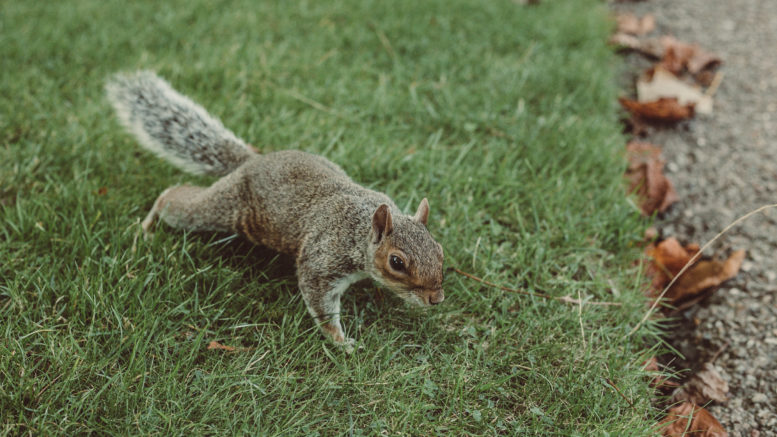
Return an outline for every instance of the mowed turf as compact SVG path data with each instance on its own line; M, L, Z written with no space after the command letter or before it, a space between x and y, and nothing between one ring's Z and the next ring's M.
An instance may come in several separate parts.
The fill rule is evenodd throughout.
M644 224L623 192L624 163L615 104L615 58L605 43L610 27L603 3L592 0L546 1L530 8L513 1L220 1L132 2L87 1L3 2L0 25L0 434L67 435L91 432L102 434L417 435L640 435L649 433L654 416L642 363L656 327L653 323L626 337L645 312L635 260ZM356 181L389 194L408 213L426 196L431 204L430 230L446 249L445 304L426 310L411 308L368 280L353 287L343 300L344 328L363 348L350 356L322 339L297 292L293 260L227 235L186 233L162 226L149 242L137 237L140 221L160 191L175 183L213 181L186 175L146 152L120 128L104 96L103 85L110 73L140 69L153 69L220 118L234 132L262 150L299 149L321 154L342 166ZM452 272L454 266L499 284L589 300L618 302L621 306L571 305L493 289ZM212 340L237 350L208 350Z

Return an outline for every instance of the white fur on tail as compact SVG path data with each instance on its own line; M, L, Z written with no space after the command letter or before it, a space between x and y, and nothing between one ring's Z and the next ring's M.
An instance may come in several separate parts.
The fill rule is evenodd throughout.
M115 75L106 85L107 94L121 122L129 132L133 134L144 147L183 170L191 173L221 176L227 175L255 153L242 140L238 138L217 119L206 112L201 106L177 92L165 81L152 72L140 71L135 73Z

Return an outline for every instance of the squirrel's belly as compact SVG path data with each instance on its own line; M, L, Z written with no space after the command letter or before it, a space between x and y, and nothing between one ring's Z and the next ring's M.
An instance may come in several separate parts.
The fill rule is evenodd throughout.
M265 215L252 206L239 211L234 226L236 232L255 244L264 246L280 252L292 255L296 255L299 248L299 244L297 240L298 235L291 235L287 232L275 228Z

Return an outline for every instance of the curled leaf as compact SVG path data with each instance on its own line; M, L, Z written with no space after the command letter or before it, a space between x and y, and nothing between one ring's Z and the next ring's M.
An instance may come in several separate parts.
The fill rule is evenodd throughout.
M647 371L654 375L650 382L650 386L654 388L660 389L668 387L677 387L679 384L671 380L669 375L661 372L659 368L657 359L654 357L652 357L643 363L643 370Z
M737 250L725 261L715 260L704 260L696 262L684 272L667 292L664 297L673 304L691 299L698 296L706 289L717 286L725 281L734 277L738 273L745 256L745 250ZM673 236L655 245L649 245L644 253L653 260L647 272L652 278L652 291L656 296L675 277L699 250L699 245L691 244L683 247Z
M685 70L694 75L704 70L718 65L722 62L720 58L715 55L704 50L697 44L691 44L682 42L670 36L663 36L660 41L664 51L661 62L662 66L675 74L678 74Z
M618 33L623 33L633 35L644 35L651 32L655 29L655 17L651 14L647 14L640 18L631 13L623 13L616 16L617 30Z
M619 32L611 35L609 43L625 49L636 51L653 58L660 59L664 53L664 49L659 40L654 38L641 39L629 34Z
M689 262L691 258L698 250L698 245L693 246L683 247L675 237L671 237L662 241L655 245L648 246L646 250L647 256L653 259L653 271L650 273L653 278L653 287L659 291L665 287L671 280Z
M644 215L650 215L657 211L664 212L670 205L679 200L671 182L663 175L664 162L661 158L661 148L652 144L639 142L630 142L627 146L627 156L629 164L626 174L629 184L629 193L636 193L641 200L640 207Z
M727 433L719 422L705 409L689 402L683 402L683 403L670 409L669 413L665 419L659 423L661 434L666 437L679 437L683 436L706 437L728 437Z
M666 122L676 122L693 117L694 113L694 104L690 104L681 105L677 98L661 98L654 101L646 102L641 102L623 98L620 98L619 101L623 107L637 117L647 120Z
M712 400L718 402L723 402L727 401L727 395L729 388L727 383L720 375L715 368L713 364L708 362L704 364L703 368L689 379L684 385L675 390L672 396L672 402L686 401L699 405L704 404Z
M688 84L680 79L672 73L659 65L637 80L637 100L640 102L649 102L657 100L661 98L676 98L680 105L694 104L694 111L703 114L708 114L712 113L712 97L704 94L698 86Z
M729 258L724 261L712 260L700 261L688 270L681 276L667 293L666 297L671 300L676 302L686 300L694 297L704 290L719 285L725 281L734 277L738 272L741 266L745 256L745 250L738 250L731 254Z

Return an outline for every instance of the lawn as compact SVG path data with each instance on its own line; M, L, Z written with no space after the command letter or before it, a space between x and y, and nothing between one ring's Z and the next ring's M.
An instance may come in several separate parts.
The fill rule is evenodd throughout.
M606 41L610 28L604 3L592 0L545 1L530 8L513 1L377 1L287 2L222 1L130 2L86 0L49 2L4 1L0 21L0 434L67 435L91 432L102 434L421 435L645 435L654 421L647 378L640 368L657 328L653 323L626 337L644 313L643 280L634 264L645 223L624 194L622 175L625 165L615 97L617 62ZM137 237L140 221L160 191L176 183L213 181L189 176L147 153L120 128L104 96L103 85L111 73L142 68L155 70L218 117L233 131L263 151L293 148L319 153L342 166L358 182L387 193L409 213L426 196L431 203L430 230L446 250L445 304L425 310L412 308L368 281L354 286L343 300L343 328L364 347L351 356L322 340L296 289L293 260L228 235L183 233L163 226L149 242ZM617 306L572 305L498 290L454 273L453 266L502 285L621 304ZM206 348L212 340L238 349L231 352Z

